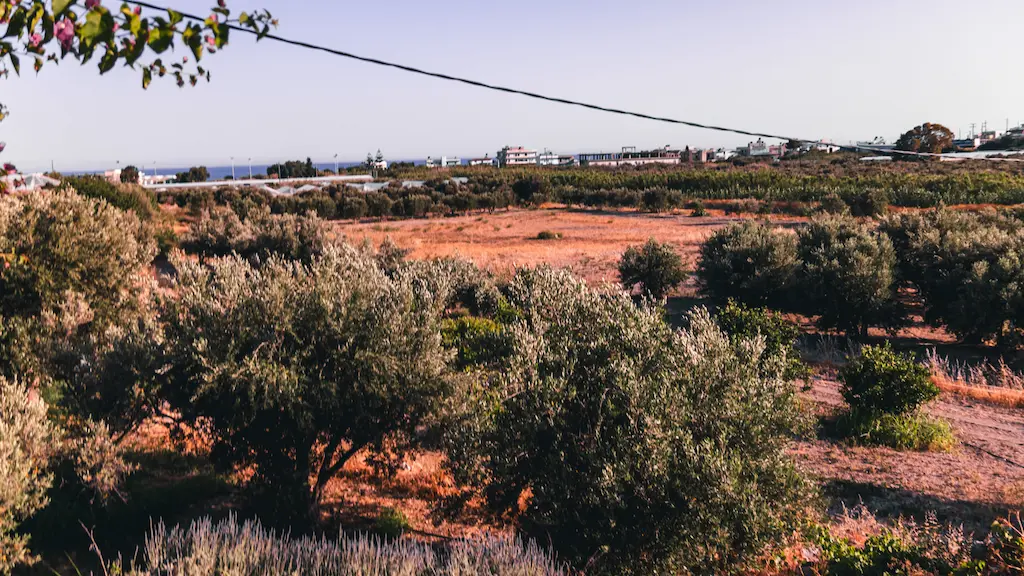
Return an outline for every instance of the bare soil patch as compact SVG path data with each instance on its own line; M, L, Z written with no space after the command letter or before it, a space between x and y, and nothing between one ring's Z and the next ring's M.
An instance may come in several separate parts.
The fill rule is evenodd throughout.
M523 266L547 265L569 269L591 283L618 281L617 262L628 246L642 243L651 238L676 245L691 268L695 262L700 244L717 229L746 218L738 216L725 216L719 211L712 211L709 217L692 218L688 210L675 213L656 214L625 211L550 209L516 210L447 218L367 223L344 221L335 223L335 232L356 243L366 240L378 246L387 236L403 248L410 249L412 258L462 257L496 273L506 273ZM541 240L536 237L542 230L563 234L559 239ZM782 225L791 225L801 221L797 218L772 217L772 222Z

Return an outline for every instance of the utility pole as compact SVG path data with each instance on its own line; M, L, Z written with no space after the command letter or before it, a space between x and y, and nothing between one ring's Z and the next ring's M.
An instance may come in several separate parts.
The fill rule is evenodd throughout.
M231 171L232 176L232 180L235 180L235 175L234 156L230 157L231 162L231 166L232 172Z
M976 123L971 123L970 125L971 129L970 136L972 139L975 135L975 133Z
M252 166L251 162L252 162L251 156L248 160L249 166L249 179L251 180L253 179L252 170Z
M337 152L334 156L335 164L335 176L339 175L339 168L338 155Z

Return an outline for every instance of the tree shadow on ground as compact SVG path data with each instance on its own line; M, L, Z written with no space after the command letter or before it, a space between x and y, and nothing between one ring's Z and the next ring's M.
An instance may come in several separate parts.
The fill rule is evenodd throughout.
M948 499L899 488L891 488L868 483L837 479L823 483L822 492L829 503L829 513L840 513L844 507L852 508L862 504L878 518L883 519L911 518L917 521L923 520L927 514L934 513L938 522L964 526L965 531L974 532L977 537L987 534L994 521L1007 515L1011 511L1009 506L971 501Z

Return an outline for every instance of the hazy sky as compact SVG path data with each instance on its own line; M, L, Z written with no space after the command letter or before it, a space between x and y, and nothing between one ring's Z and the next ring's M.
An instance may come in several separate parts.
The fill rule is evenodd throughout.
M234 10L267 7L280 21L278 34L447 73L593 103L713 124L843 142L881 135L891 140L914 124L932 120L966 133L972 121L1000 128L1024 120L1024 77L1019 64L1019 26L1024 20L1024 0L700 0L556 0L552 2L512 2L381 0L350 2L319 0L228 0ZM379 148L392 160L444 155L481 156L508 144L565 152L616 150L620 147L745 145L747 138L576 109L427 78L235 34L228 49L203 61L212 71L212 82L180 90L167 78L142 91L139 72L120 68L100 78L93 62L83 68L71 61L0 81L0 98L12 113L0 126L0 138L9 144L1 158L27 171L48 168L52 159L58 170L106 168L117 162L147 165L227 164L230 156L262 162L296 158L359 160ZM206 15L213 0L163 0L183 10Z

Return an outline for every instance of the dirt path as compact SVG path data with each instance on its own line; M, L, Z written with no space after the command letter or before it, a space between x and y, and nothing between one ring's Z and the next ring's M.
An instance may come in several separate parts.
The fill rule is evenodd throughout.
M793 450L798 460L810 471L823 479L826 493L840 502L852 504L860 500L881 515L918 515L931 510L946 520L963 522L972 529L983 530L995 517L1024 504L1024 462L1024 411L996 407L949 396L945 396L928 408L930 414L950 420L961 446L949 454L934 453L900 452L884 448L858 447L823 439L801 442ZM837 382L818 378L805 396L823 412L840 407L843 403Z

